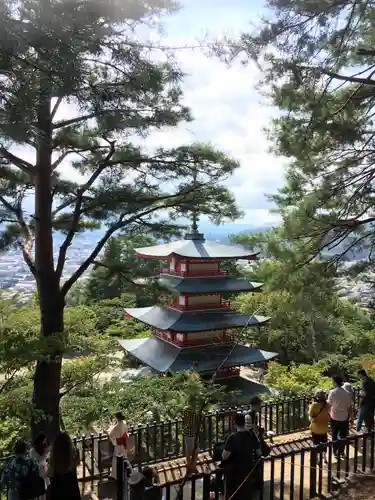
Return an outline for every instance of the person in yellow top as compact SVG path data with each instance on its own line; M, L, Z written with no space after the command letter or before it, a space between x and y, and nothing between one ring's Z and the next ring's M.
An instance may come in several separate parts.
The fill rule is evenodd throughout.
M327 397L325 391L320 390L315 393L314 400L309 409L309 413L310 427L312 438L314 445L318 445L320 444L327 443L328 439L328 428L330 416L329 415L329 405L327 401Z

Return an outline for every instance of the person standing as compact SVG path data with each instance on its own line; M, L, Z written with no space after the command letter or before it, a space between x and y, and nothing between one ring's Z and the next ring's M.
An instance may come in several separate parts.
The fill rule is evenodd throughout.
M38 464L40 477L44 479L46 491L50 483L50 480L48 476L48 470L49 448L49 444L47 436L45 433L41 432L36 437L33 443L33 446L30 451L30 457ZM45 496L39 498L39 500L44 500Z
M260 413L261 409L262 401L257 395L250 400L250 410L245 416L245 425L248 430L252 430L258 435L260 427Z
M67 432L60 432L53 441L51 450L48 473L51 482L47 494L48 500L81 500L80 494L76 469L80 462L79 454L77 450L73 445L71 438Z
M313 444L317 446L328 443L328 432L330 416L329 413L329 407L327 400L326 391L320 390L315 393L314 401L313 401L309 409L310 428ZM326 451L326 446L324 446L324 461L327 462Z
M328 439L328 430L330 415L329 411L329 407L325 391L320 390L315 393L314 400L309 409L309 413L310 427L313 443L315 445L323 444L327 443Z
M357 424L356 431L359 432L361 431L362 424L364 420L367 431L370 432L373 430L374 424L375 400L375 381L367 375L367 373L364 369L358 370L358 376L362 379L362 383L360 403L357 420Z
M197 400L193 397L191 397L189 403L185 408L183 414L183 440L188 474L192 474L196 472L196 467L199 448L200 417L197 411Z
M120 457L127 458L128 432L128 427L126 423L125 418L121 411L115 414L116 423L110 428L108 432L109 438L113 445L114 446L112 462L112 467L110 477L116 480L117 476L117 458Z
M15 443L14 452L14 456L9 460L5 466L1 476L1 488L7 490L7 499L10 500L36 499L45 494L45 485L43 479L40 477L38 464L28 455L25 441L19 441Z
M228 437L222 455L223 462L225 473L225 500L250 500L259 486L254 484L254 473L257 463L261 458L260 442L254 432L245 428L245 414L236 414L235 421L236 432Z
M351 394L343 388L343 378L336 374L332 379L335 385L333 389L329 391L327 402L328 402L330 409L330 417L332 437L332 441L336 441L339 439L345 439L349 433L349 421L353 399ZM341 447L335 447L335 453L341 453L342 449Z

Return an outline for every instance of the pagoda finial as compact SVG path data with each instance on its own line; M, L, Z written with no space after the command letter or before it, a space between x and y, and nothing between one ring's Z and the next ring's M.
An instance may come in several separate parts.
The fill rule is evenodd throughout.
M204 235L198 232L198 216L195 197L195 191L197 183L197 167L195 163L193 170L193 178L192 182L193 184L193 195L191 212L192 216L191 222L192 220L191 233L185 234L185 239L192 240L199 240L204 241Z

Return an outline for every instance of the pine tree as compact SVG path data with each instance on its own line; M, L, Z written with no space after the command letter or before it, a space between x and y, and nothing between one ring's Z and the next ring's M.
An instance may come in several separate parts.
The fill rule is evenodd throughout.
M136 301L138 307L148 306L154 304L157 300L157 293L161 291L155 279L160 271L160 262L156 260L148 260L136 258L136 248L157 245L157 240L151 236L139 235L130 236L126 235L122 235L117 237L113 237L107 242L103 256L100 260L95 261L95 266L89 277L86 288L86 294L87 300L96 300L109 299L120 297L122 293L134 294Z
M146 137L149 132L190 119L189 111L181 102L181 74L170 54L153 59L149 49L137 41L136 28L166 11L173 5L167 0L136 0L129 2L107 2L100 0L3 0L0 9L0 154L0 185L1 221L5 226L0 239L2 251L14 245L19 248L36 282L39 299L41 337L53 337L64 331L64 308L66 294L94 261L109 238L119 229L125 229L130 233L136 226L161 230L170 228L168 218L176 219L193 199L199 211L211 215L215 223L224 216L235 218L238 214L233 198L219 183L237 167L237 162L205 145L191 145L170 150L160 149L152 153L134 145L133 136ZM57 348L55 353L37 362L34 380L33 403L39 420L32 423L34 432L43 427L51 436L58 431L62 350ZM77 232L102 226L104 232L89 256L66 281L62 279L67 252ZM67 160L85 178L80 184L61 177ZM54 231L62 231L65 235L55 263L53 248ZM25 196L35 199L35 213L25 211ZM189 180L192 168L199 171L194 187ZM26 154L18 155L20 145Z
M260 26L257 33L243 36L240 44L236 44L236 54L245 51L250 58L255 58L264 72L263 88L272 103L281 111L269 130L274 152L288 159L285 187L273 198L284 218L288 234L305 245L305 258L310 259L328 250L336 261L355 248L371 254L375 243L375 206L373 192L375 177L375 133L373 124L375 91L373 35L375 27L374 4L365 0L312 1L308 0L268 0L269 16Z

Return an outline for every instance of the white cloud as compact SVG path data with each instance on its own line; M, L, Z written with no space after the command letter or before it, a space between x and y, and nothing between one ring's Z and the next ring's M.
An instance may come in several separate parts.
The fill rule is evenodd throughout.
M176 57L182 69L186 74L183 85L185 102L191 109L195 122L187 124L182 124L175 129L155 133L147 141L148 147L172 147L182 143L194 141L207 141L230 154L240 162L241 166L228 183L240 206L247 213L243 221L256 225L277 221L277 216L268 212L270 204L265 195L275 192L283 183L284 161L268 152L269 146L264 130L276 112L265 105L264 99L255 89L255 85L260 75L255 63L245 67L238 62L228 67L216 59L207 57L202 49L183 49L176 52ZM245 5L244 0L233 0L229 3L222 0L216 0L215 6L211 0L204 1L205 9L201 8L197 0L184 0L185 7L177 16L173 16L167 21L162 43L171 46L194 46L205 31L205 24L210 26L210 37L219 37L224 31L236 34L249 28L248 24L258 7L255 1L252 9Z

